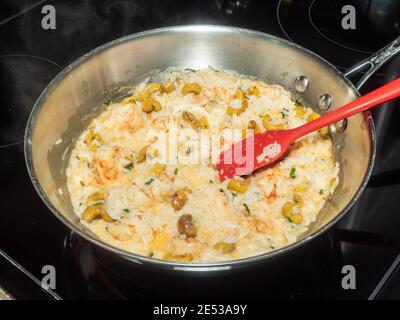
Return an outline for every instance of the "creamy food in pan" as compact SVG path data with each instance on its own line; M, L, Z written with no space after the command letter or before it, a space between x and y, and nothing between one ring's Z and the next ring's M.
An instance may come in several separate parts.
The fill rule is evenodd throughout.
M297 141L283 159L272 166L245 178L236 178L220 183L213 159L220 152L209 146L198 152L200 132L227 146L254 132L266 130L294 128L320 116L296 100L281 86L247 78L231 72L206 69L201 71L175 70L165 75L162 83L143 81L134 88L131 96L117 103L106 103L103 112L93 120L79 138L71 154L67 170L68 190L75 211L83 223L105 242L131 252L160 259L188 262L211 262L243 258L267 252L295 242L299 235L306 231L338 184L339 165L333 158L331 139L326 129L311 134ZM170 134L173 130L177 130L177 139L163 140L158 134ZM221 133L229 129L241 133L226 136Z

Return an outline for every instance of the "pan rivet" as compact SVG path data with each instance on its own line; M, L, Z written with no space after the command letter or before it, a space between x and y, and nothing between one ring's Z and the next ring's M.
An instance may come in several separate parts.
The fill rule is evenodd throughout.
M309 79L307 77L303 76L298 76L295 81L294 84L294 86L297 92L305 92L307 90L309 83Z
M332 99L330 95L328 94L324 94L320 96L318 100L318 105L321 110L325 110L329 109L332 103Z
M348 122L347 119L344 119L339 121L334 124L335 131L339 133L344 132L347 127Z

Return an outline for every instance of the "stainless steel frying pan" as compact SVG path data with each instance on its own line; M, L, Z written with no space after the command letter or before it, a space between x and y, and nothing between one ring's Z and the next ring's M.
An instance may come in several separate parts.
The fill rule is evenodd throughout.
M198 25L157 29L128 36L106 44L90 52L71 64L50 83L38 99L28 121L25 137L25 154L27 167L35 189L54 215L68 227L91 242L101 251L123 260L129 265L133 264L160 269L209 272L236 269L249 265L268 261L295 249L317 237L340 219L355 203L365 187L373 166L375 153L375 136L373 123L369 113L355 115L347 120L347 125L341 124L333 128L332 133L336 156L341 165L340 184L333 197L322 210L317 220L296 243L272 252L249 258L226 262L210 263L182 263L158 260L124 251L104 243L82 225L73 211L66 187L65 169L75 141L87 124L102 109L94 107L111 98L123 94L127 83L155 69L162 69L170 66L197 69L211 66L223 69L235 70L241 73L281 84L300 96L319 113L326 113L356 98L359 94L356 88L346 77L363 68L370 67L359 83L359 87L386 61L400 50L399 38L376 54L343 74L321 57L295 44L264 33L239 28Z

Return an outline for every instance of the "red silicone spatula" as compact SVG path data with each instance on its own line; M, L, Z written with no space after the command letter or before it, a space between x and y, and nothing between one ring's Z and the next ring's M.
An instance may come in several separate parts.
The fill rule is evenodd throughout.
M234 144L229 148L221 152L217 166L220 182L237 176L247 175L260 168L271 164L283 156L292 144L298 139L310 133L360 112L364 111L400 96L400 78L391 82L327 114L315 120L296 128L288 130L276 130L268 131L251 136Z

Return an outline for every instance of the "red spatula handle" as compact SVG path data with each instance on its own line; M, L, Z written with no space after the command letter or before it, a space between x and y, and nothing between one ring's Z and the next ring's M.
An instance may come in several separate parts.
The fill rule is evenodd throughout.
M295 129L294 131L295 139L299 138L307 134L339 121L360 112L365 111L371 108L379 105L387 101L400 96L400 78L392 81L385 85L353 101L336 110L329 113L317 119Z

